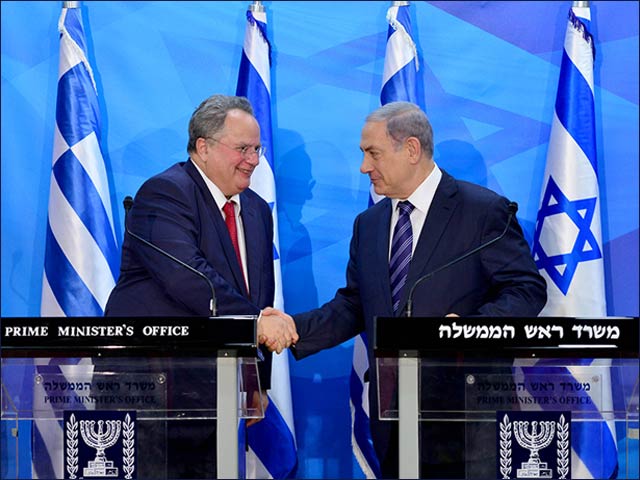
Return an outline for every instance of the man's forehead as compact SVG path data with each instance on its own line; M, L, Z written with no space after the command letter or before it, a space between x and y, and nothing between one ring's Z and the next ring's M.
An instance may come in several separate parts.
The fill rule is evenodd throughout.
M387 141L388 134L386 128L386 122L366 122L362 130L360 146L363 149L369 148L376 144L379 144Z

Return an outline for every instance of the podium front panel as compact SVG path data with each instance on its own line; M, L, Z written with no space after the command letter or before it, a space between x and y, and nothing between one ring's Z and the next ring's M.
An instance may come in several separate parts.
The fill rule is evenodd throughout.
M238 419L263 417L262 402L252 405L256 392L261 392L257 372L257 320L255 316L219 317L59 317L3 318L1 327L2 385L1 394L2 478L31 478L31 463L37 466L40 478L117 478L189 478L219 476L233 478L238 476Z
M436 318L378 317L374 319L373 347L377 362L379 418L384 421L398 421L400 477L409 478L608 478L617 473L619 478L638 478L638 382L639 318L503 317ZM573 450L580 453L580 461L573 463Z
M585 467L571 462L571 451L580 441L588 444L588 459L591 469L603 468L604 475L607 463L628 453L629 461L619 464L619 478L638 478L637 454L638 444L638 359L514 359L504 360L416 358L417 411L420 465L423 470L429 466L458 465L458 478L480 479L491 478L562 478L581 478ZM401 398L399 394L399 362L403 358L381 357L377 359L379 418L386 421L398 421ZM428 472L420 471L420 476L429 478Z
M155 358L99 357L95 358L2 358L1 404L2 464L1 478L31 478L32 463L49 478L88 478L92 476L122 478L129 473L129 478L190 478L190 474L183 475L174 467L191 449L191 441L197 439L198 444L193 449L197 458L210 457L215 468L216 450L216 424L218 420L217 377L217 358L160 357ZM252 399L255 392L261 392L255 358L237 358L237 418L257 418L265 416L260 402L254 407Z

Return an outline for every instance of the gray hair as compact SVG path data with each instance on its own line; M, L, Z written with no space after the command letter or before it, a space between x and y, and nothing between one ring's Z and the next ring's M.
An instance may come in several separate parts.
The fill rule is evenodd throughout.
M195 152L196 148L196 142L198 138L210 138L215 136L223 128L227 113L231 110L236 109L244 111L253 116L254 114L253 108L247 98L237 96L217 95L213 95L202 102L194 112L189 123L189 138L187 149L189 153Z
M433 132L432 127L425 113L415 104L408 102L399 101L389 103L379 108L368 115L365 122L386 122L387 132L397 149L404 140L410 137L416 137L419 141L428 158L432 158L434 149Z

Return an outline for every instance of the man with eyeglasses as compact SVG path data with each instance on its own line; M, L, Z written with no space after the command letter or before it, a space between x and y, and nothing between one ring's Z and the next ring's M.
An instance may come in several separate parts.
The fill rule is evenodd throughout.
M257 315L266 307L273 305L275 285L273 266L273 225L271 211L267 203L249 188L251 176L264 152L260 139L260 129L248 100L243 97L214 95L201 103L189 121L188 160L176 164L145 182L137 192L127 220L128 230L160 248L205 275L214 286L219 315ZM130 235L124 237L120 276L106 306L105 316L209 316L211 292L208 283L193 272ZM168 478L215 478L215 434L210 427L203 433L200 425L169 436L169 451L175 456L168 461ZM261 347L264 361L258 363L261 388L270 388L271 350L279 353L298 339L293 322L285 317L270 316L258 321L258 335L261 341L269 338L269 348ZM174 391L190 391L193 384L203 383L197 373L173 368ZM170 401L190 401L170 396Z

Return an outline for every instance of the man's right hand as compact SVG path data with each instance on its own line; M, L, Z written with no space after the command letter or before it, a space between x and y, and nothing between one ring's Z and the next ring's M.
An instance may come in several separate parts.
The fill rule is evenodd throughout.
M296 343L299 339L293 319L291 316L277 309L270 307L266 307L261 313L258 323L258 335L259 343L265 344L270 351L275 351L279 354L285 349Z

